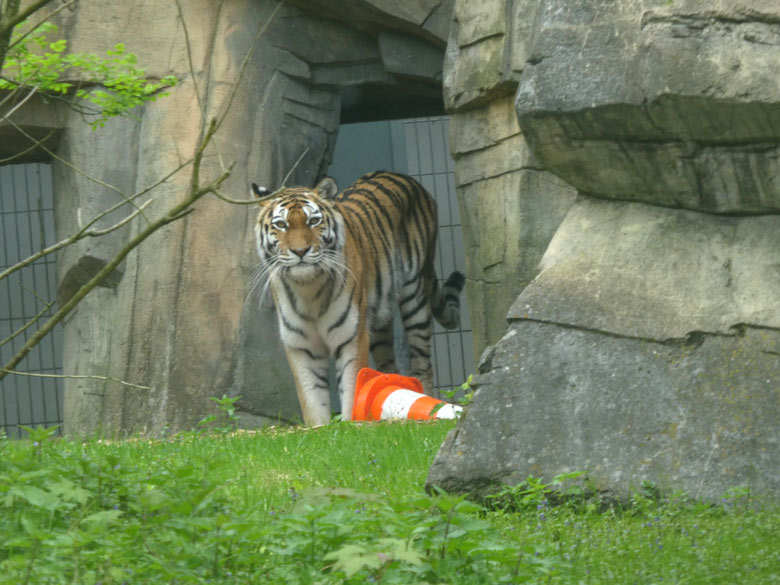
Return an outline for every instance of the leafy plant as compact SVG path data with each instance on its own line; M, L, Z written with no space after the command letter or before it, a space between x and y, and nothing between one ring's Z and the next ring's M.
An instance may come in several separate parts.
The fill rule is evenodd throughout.
M446 397L449 402L454 402L465 407L470 403L473 397L474 391L471 386L473 375L470 374L465 382L459 386L451 390L442 390L441 393Z
M577 486L572 486L566 491L560 489L564 482L576 479L586 474L586 471L576 471L557 475L547 484L540 478L529 476L523 483L511 486L505 486L498 491L488 496L487 499L495 508L513 511L533 509L537 510L548 504L551 498L558 498L563 495L581 495L581 489Z
M237 427L240 416L236 414L236 402L242 397L238 396L234 397L229 397L224 393L221 398L211 397L208 399L215 403L221 415L210 415L206 417L199 422L199 426L203 427L211 424L216 423L214 430L223 434L235 431Z
M746 585L778 584L780 562L775 541L780 525L780 509L774 504L757 511L754 506L691 506L686 498L656 501L642 513L616 507L597 514L563 499L554 510L545 502L566 487L569 474L506 488L522 505L511 507L486 506L440 490L427 495L420 489L433 456L454 422L327 426L319 429L272 429L254 434L175 434L153 441L142 438L119 442L44 440L47 447L31 458L29 441L9 441L0 460L0 584L104 585L168 583L209 584L261 583L294 585L543 583L574 585L585 583L740 583Z
M94 107L82 110L84 114L92 118L91 125L93 129L103 126L109 118L129 113L133 108L168 94L163 90L177 84L176 76L168 76L156 81L147 79L143 70L137 66L137 58L135 54L127 52L125 46L120 43L107 50L105 57L82 53L68 53L66 39L49 40L58 32L57 26L46 21L30 31L28 22L15 28L0 78L0 89L5 90L28 88L53 98L62 97L71 92L78 99L89 103Z
M44 445L50 438L56 434L61 425L55 425L48 427L40 426L40 425L34 428L23 425L18 425L28 433L28 437L33 447L33 450L39 460L41 459Z

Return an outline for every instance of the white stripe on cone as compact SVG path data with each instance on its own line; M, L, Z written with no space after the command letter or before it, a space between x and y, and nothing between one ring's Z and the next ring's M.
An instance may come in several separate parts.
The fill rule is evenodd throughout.
M382 405L381 416L381 420L404 419L408 418L409 411L414 403L425 396L417 392L406 389L398 389L390 394L386 399ZM433 416L438 419L456 419L462 410L461 406L444 403L442 407L435 412Z
M458 418L464 407L458 405L454 405L449 403L445 403L440 409L435 412L435 419L453 419Z

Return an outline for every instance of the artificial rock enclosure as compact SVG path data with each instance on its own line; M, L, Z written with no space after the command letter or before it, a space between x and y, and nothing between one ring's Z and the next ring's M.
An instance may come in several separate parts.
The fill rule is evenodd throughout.
M137 0L78 4L60 13L61 30L73 50L99 52L121 40L156 78L175 73L181 81L167 98L146 106L136 119L115 120L93 134L76 113L44 103L28 104L15 121L41 137L51 129L54 152L98 178L133 192L153 183L191 156L202 134L202 121L226 109L230 89L260 26L264 27L216 141L220 158L237 163L223 191L242 199L251 180L277 186L302 155L289 183L312 184L327 170L340 123L448 113L467 255L467 286L476 351L482 354L473 401L435 459L427 482L453 490L482 491L498 483L586 468L598 488L620 494L646 480L711 499L734 485L749 485L757 492L780 495L780 74L780 7L775 0L454 0L295 0L282 5L266 0L182 1L186 33L175 3ZM147 392L97 380L69 380L65 391L67 432L124 432L190 427L208 410L208 396L241 395L242 418L256 422L297 417L295 393L278 340L272 307L247 296L256 262L252 239L253 211L208 196L186 217L147 240L102 287L87 297L65 323L65 372L100 372L152 387ZM68 234L80 219L117 202L117 195L54 160L58 233ZM65 298L138 230L140 219L108 238L84 241L58 258L60 298ZM192 171L184 168L154 195L167 203L183 196ZM23 138L3 129L4 142L26 148ZM216 154L202 173L218 173ZM164 207L157 200L146 211L152 217Z

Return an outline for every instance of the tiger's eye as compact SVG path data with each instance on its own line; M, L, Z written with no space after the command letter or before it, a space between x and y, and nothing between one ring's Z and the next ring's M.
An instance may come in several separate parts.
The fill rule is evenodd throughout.
M275 220L272 224L273 227L279 230L284 230L288 227L287 226L286 222L283 220Z
M314 227L322 223L322 218L318 216L314 216L314 217L309 218L308 223L309 227Z

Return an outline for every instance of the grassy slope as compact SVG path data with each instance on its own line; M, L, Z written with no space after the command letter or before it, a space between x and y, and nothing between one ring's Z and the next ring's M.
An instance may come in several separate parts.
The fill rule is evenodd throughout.
M717 508L689 502L661 505L638 494L629 510L600 512L587 503L553 508L540 492L529 495L519 511L498 508L488 512L457 497L428 498L422 488L428 467L452 422L396 424L340 424L313 430L298 429L213 437L184 434L160 441L141 440L113 443L59 441L37 445L22 441L0 443L0 583L497 583L780 583L780 511L775 507L754 512L743 498L733 497Z

